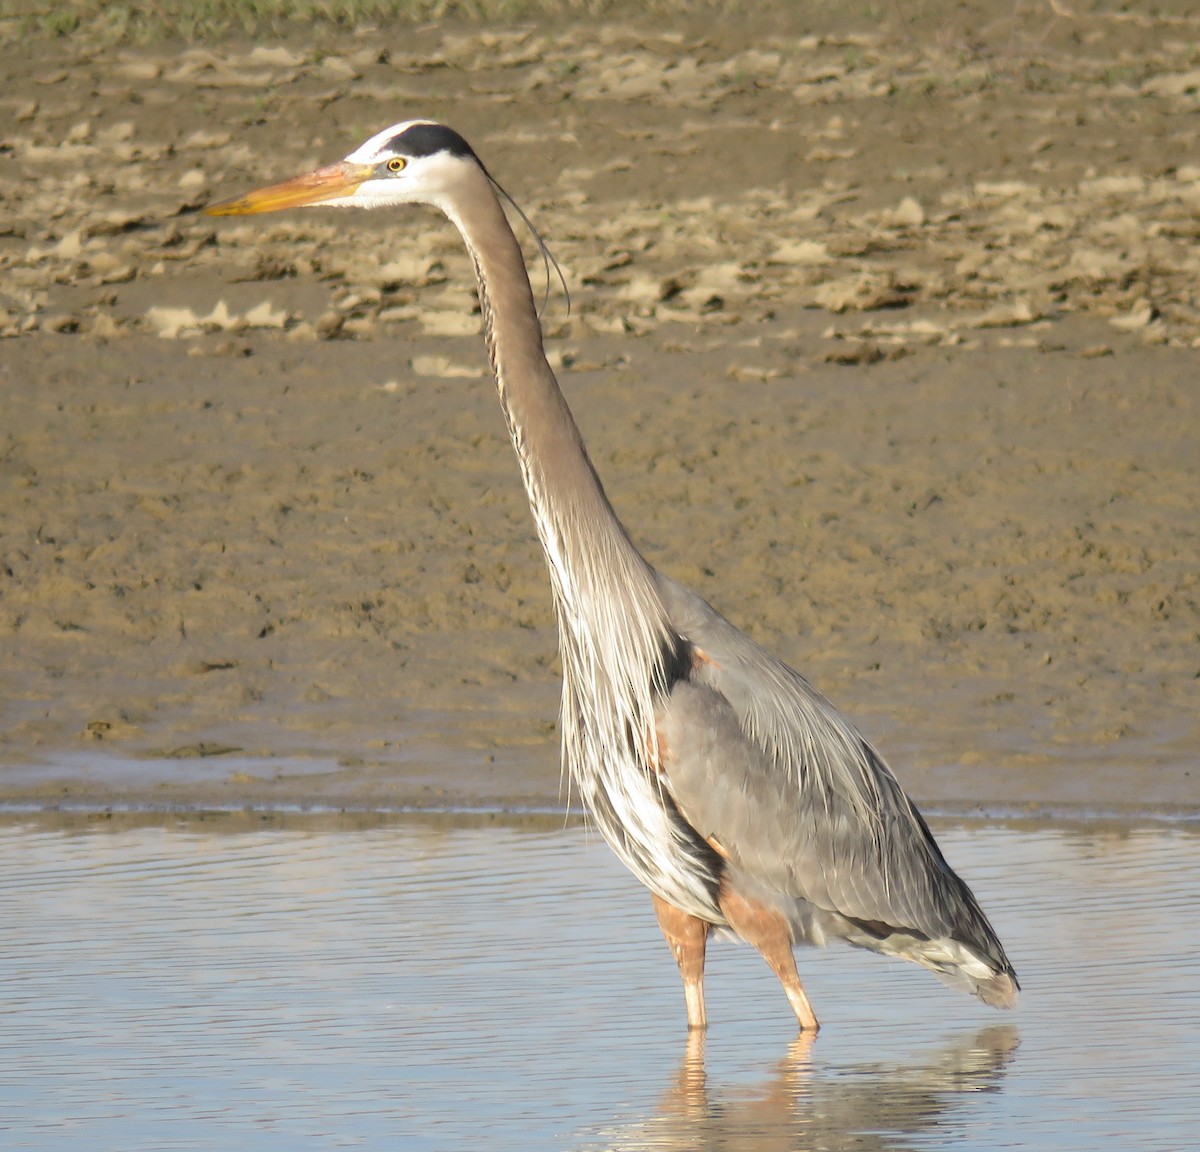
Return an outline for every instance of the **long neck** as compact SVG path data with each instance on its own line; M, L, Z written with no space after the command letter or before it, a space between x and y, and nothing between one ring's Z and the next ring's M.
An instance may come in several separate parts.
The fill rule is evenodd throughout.
M592 464L576 424L544 352L541 329L522 253L496 196L482 174L468 201L450 215L460 230L475 265L489 357L537 527L549 563L557 597L578 616L587 615L601 594L618 599L631 594L639 601L651 593L654 576L618 520Z
M668 668L675 668L679 645L658 590L655 573L633 546L608 501L543 350L541 330L520 248L484 173L449 214L459 228L475 263L490 359L550 571L558 623L563 676L562 727L563 764L595 822L618 856L664 900L718 920L709 852L666 799L656 768L660 761L655 710L670 686Z
M488 352L551 577L558 620L564 677L564 749L573 773L591 756L610 757L632 734L647 756L652 752L654 696L664 685L664 654L673 637L652 569L636 550L609 503L543 349L542 334L523 257L495 193L482 173L449 213L462 234L476 267Z

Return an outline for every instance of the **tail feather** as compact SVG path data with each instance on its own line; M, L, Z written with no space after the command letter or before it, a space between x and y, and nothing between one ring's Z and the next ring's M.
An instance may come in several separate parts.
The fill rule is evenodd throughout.
M837 933L853 945L918 964L932 971L937 978L950 987L977 997L989 1006L1011 1010L1018 1003L1020 986L1015 973L1002 953L996 958L981 955L979 951L957 940L948 938L932 939L902 931L890 930L881 925L842 918L843 928Z
M1012 1009L1016 1007L1019 999L1019 984L1014 974L1002 972L985 981L980 982L976 988L976 993L983 1002L998 1009Z
M1020 986L1015 973L1005 960L1001 968L993 961L982 957L956 940L929 941L925 949L913 949L906 957L930 969L941 980L949 986L975 996L988 1005L1000 1009L1013 1009L1018 1003Z

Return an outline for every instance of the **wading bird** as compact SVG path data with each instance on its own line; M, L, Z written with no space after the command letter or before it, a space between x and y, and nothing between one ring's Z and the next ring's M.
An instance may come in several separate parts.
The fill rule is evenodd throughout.
M706 941L714 930L729 930L758 949L779 978L802 1029L819 1027L797 973L792 946L835 939L923 965L945 981L1001 1008L1015 1005L1019 986L1003 947L968 887L948 865L922 817L875 750L804 678L749 639L703 600L653 568L639 553L608 500L546 356L529 276L500 197L508 198L461 135L440 124L413 120L384 129L339 162L208 208L212 215L243 215L311 205L375 208L416 202L440 209L457 227L475 266L487 351L549 571L563 668L562 743L563 762L591 817L617 855L650 891L658 921L682 973L689 1028L706 1027L703 975Z

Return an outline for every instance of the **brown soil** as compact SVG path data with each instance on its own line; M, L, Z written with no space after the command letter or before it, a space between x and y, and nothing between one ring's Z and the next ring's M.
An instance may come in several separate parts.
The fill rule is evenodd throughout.
M388 122L428 115L458 126L548 236L572 286L572 314L552 292L545 316L551 351L614 502L648 556L803 670L861 724L919 800L942 807L1200 810L1197 349L1200 345L1200 18L1159 5L1153 17L1026 4L1004 13L942 1L885 23L840 4L801 25L792 5L717 27L681 18L551 26L316 31L283 43L121 47L21 39L1 28L0 174L0 635L3 639L0 801L39 805L553 805L558 802L555 644L546 579L481 351L469 267L448 224L419 211L364 217L314 211L237 223L201 218L195 207L340 156Z

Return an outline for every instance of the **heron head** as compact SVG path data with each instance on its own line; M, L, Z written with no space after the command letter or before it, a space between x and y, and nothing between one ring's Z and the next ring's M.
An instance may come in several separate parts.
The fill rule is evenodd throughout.
M465 164L482 171L482 165L468 143L454 130L432 121L410 121L390 126L372 137L342 160L290 179L205 208L207 215L246 215L314 205L372 208L407 203L423 203L443 207L456 182L462 179Z

